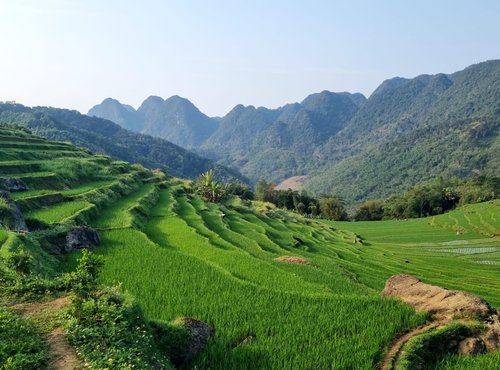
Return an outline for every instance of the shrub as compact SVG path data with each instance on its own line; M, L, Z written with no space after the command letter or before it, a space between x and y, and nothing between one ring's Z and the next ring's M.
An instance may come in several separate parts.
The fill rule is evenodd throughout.
M0 308L0 368L7 370L14 370L37 369L42 368L46 365L47 359L44 342L39 332L31 321L19 317L13 314L4 308Z
M22 244L20 247L21 250L15 253L10 254L7 259L7 266L15 271L20 274L25 275L30 275L33 265L33 261L32 257L28 252L24 250L24 246Z
M72 316L68 325L69 341L78 348L90 368L101 369L170 369L171 365L166 357L158 351L152 335L139 307L129 298L123 295L118 288L114 287L95 292L93 299L83 301L78 316Z

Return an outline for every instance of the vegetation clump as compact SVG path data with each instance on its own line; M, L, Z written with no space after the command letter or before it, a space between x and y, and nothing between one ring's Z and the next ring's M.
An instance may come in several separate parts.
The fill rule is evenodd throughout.
M4 308L0 307L0 368L7 370L16 370L37 369L44 368L47 363L47 358L46 345L43 340L40 332L31 320L22 318L16 315Z
M403 353L395 370L418 370L432 367L436 363L447 354L457 354L459 347L459 343L464 339L480 332L481 326L468 326L457 322L446 327L428 332L414 338L406 345Z

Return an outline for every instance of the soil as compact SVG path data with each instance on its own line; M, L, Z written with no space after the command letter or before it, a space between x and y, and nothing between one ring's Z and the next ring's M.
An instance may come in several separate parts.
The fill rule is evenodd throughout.
M279 184L275 186L274 190L286 190L290 189L295 190L301 190L305 181L307 178L307 176L294 176L284 180Z
M478 318L483 320L497 312L485 300L475 295L466 292L449 290L436 286L424 283L412 276L406 275L396 275L387 280L385 287L381 294L384 296L394 296L399 298L419 311L423 311L428 312L433 320L443 320L448 321L459 318Z
M80 364L75 350L68 342L66 333L62 327L58 327L47 334L47 341L49 348L49 356L48 369L63 370L71 370L79 368Z
M77 356L76 350L68 343L67 334L62 326L58 326L50 329L46 335L46 340L48 347L48 369L61 370L72 370L82 368ZM40 320L44 318L54 317L59 311L69 305L70 302L68 297L62 297L46 302L38 302L22 303L11 306L11 309L25 317Z
M296 256L282 256L275 259L276 261L281 262L296 264L309 264L309 263L305 258Z
M486 330L479 334L463 340L459 346L459 353L467 355L474 355L488 351L493 351L500 348L500 320L497 310L491 306L483 299L475 295L466 292L450 290L425 283L410 275L395 275L388 279L380 295L386 296L397 297L418 311L428 312L431 321L398 336L393 342L384 357L380 369L385 370L392 369L397 362L404 346L410 339L429 330L445 326L455 321L466 319L476 319L486 326Z

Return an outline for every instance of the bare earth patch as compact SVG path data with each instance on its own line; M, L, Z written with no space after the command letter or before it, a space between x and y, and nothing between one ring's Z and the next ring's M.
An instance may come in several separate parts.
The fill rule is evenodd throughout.
M62 327L58 327L47 334L47 341L49 348L49 358L48 367L49 369L64 370L71 370L79 368L79 361L75 350L68 342L66 333Z
M81 368L75 349L68 343L67 334L61 326L58 326L49 330L46 335L46 340L48 347L48 357L49 355L48 369L61 370L71 370ZM16 304L10 308L24 317L35 319L34 320L44 322L41 320L49 321L55 317L61 310L69 305L70 301L68 297L63 297L45 302L33 302Z
M21 303L11 306L11 310L12 309L20 314L25 317L35 317L43 315L48 315L52 316L55 312L60 310L69 305L70 302L68 297L61 297L59 298L45 302L35 302Z
M491 306L483 299L475 295L466 292L451 290L424 283L415 277L408 275L395 275L388 279L380 295L392 297L397 297L417 310L429 313L431 321L399 336L392 344L384 358L381 369L391 369L396 362L401 352L403 345L412 338L429 330L445 326L456 320L465 319L476 319L486 326L486 330L479 334L463 340L459 346L459 353L472 355L487 351L493 351L500 348L500 320L497 310Z
M424 283L412 276L406 275L396 275L387 280L385 287L381 294L384 296L394 296L399 298L419 311L429 312L433 320L448 321L457 318L468 318L474 317L484 319L497 312L485 300L475 295L466 292L449 290L436 286Z
M307 177L308 176L294 176L284 180L279 184L275 186L274 190L286 190L290 189L295 190L301 190L305 181Z
M302 264L306 265L309 264L309 261L302 257L294 256L281 256L275 259L275 260L279 262L289 263L296 264Z

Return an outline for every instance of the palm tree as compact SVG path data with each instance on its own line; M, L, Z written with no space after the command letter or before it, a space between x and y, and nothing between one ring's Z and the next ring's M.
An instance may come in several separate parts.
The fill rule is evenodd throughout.
M226 193L226 187L215 180L215 175L213 170L210 170L201 174L196 184L198 194L207 200L213 202L219 202L223 198Z

